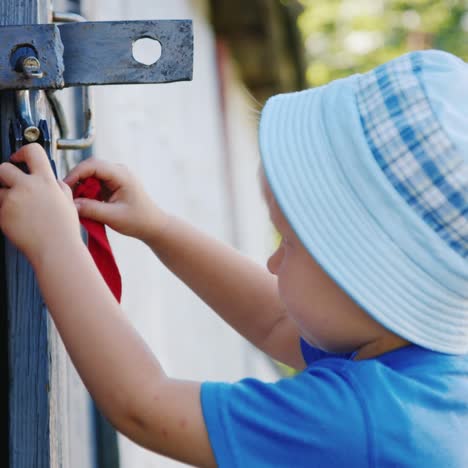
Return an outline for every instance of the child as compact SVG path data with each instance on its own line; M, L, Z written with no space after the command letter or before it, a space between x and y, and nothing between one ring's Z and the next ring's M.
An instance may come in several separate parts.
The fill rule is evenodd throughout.
M282 236L282 243L268 262L270 273L158 208L127 171L118 165L92 159L79 164L64 181L71 187L91 174L97 176L112 194L106 203L77 199L75 210L69 186L55 180L44 153L38 145L28 145L12 157L13 162L26 162L30 175L7 162L0 166L0 225L4 233L26 254L35 271L46 303L74 363L97 404L119 431L146 448L193 465L253 467L468 467L468 227L468 65L450 54L434 51L409 53L366 74L353 76L316 89L274 97L264 106L260 126L260 147L263 163L263 187L272 220ZM250 378L234 384L183 381L169 378L126 319L97 270L80 236L77 212L148 244L159 258L234 328L276 359L303 371L296 376L270 385Z

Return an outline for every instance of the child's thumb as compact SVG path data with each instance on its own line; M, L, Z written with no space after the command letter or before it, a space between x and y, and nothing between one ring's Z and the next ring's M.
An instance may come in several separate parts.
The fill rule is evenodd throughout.
M104 202L90 199L82 198L75 198L74 202L80 217L89 219L105 224L109 224L109 221L112 215L112 205Z

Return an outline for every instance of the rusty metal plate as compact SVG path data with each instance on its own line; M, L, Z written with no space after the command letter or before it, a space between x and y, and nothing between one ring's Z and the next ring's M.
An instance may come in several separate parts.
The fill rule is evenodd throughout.
M63 73L64 69L63 56L63 46L58 27L52 24L36 25L6 26L0 28L0 90L11 89L37 89L41 88L56 89L63 88L64 84L64 80ZM21 46L28 46L33 49L41 63L41 70L44 75L40 78L33 77L28 79L24 74L14 71L14 65L12 62L12 55Z
M64 57L65 69L64 76L65 86L143 83L164 83L191 80L193 68L193 33L191 20L150 20L144 21L96 22L67 23L59 26L61 37L64 44ZM161 46L161 57L152 65L145 65L135 60L132 54L133 42L143 38L150 38L158 41Z

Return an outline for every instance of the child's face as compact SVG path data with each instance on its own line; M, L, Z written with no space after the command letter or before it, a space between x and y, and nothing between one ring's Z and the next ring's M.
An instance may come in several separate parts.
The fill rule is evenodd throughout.
M390 335L398 339L394 334L385 329L360 308L328 275L307 251L285 218L277 204L263 174L261 176L263 193L269 209L271 220L281 236L281 242L278 248L269 259L267 263L268 271L277 276L279 294L288 314L298 326L301 336L311 344L331 352L347 352L354 351L370 344L380 342L383 337L386 344Z

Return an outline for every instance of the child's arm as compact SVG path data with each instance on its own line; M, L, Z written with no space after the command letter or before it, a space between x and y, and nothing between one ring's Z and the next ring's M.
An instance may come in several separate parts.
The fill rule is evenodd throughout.
M278 295L276 278L265 269L228 246L210 237L184 222L161 211L143 191L137 181L121 166L98 160L90 159L78 165L65 180L71 186L92 174L104 181L110 192L109 204L88 200L81 200L79 208L80 215L105 223L117 231L140 239L146 243L166 266L184 282L229 324L255 345L276 359L298 369L303 368L304 363L300 349L298 330L285 313Z
M26 162L31 172L27 175L9 163L0 164L0 227L16 246L24 252L33 266L45 301L74 364L87 387L100 408L117 429L139 444L160 453L196 466L216 466L208 438L200 403L200 384L171 379L166 376L159 363L126 319L100 274L81 239L78 219L69 188L56 182L44 152L38 145L28 145L13 157L15 162Z
M187 223L175 217L170 217L163 231L150 236L146 241L161 261L186 284L220 316L242 335L260 349L275 359L297 369L304 368L304 363L300 349L299 334L293 323L287 316L278 295L276 278L266 270L231 247L208 236Z

